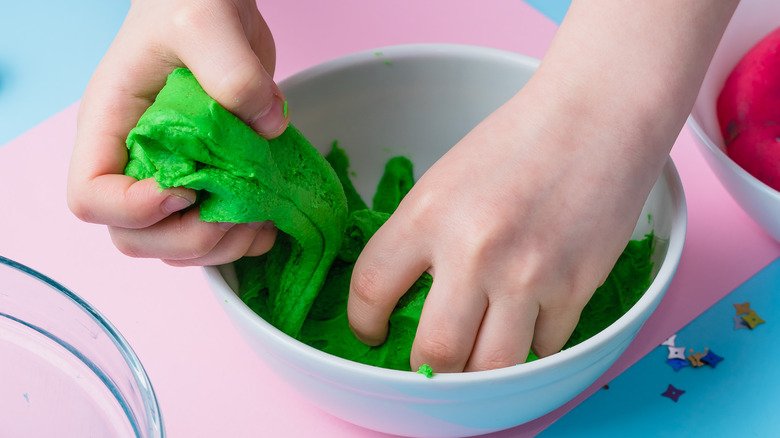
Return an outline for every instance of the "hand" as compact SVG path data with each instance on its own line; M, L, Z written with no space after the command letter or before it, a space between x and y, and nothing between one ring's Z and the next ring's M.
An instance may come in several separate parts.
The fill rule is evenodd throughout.
M427 362L437 373L491 369L523 363L530 348L541 357L557 352L569 337L586 303L606 277L629 239L644 203L693 104L706 69L738 0L715 3L699 0L684 4L668 0L653 2L640 1L574 0L547 54L530 82L515 96L475 128L424 174L383 227L378 230L360 255L353 272L348 305L349 321L357 337L372 346L385 341L388 317L399 298L422 272L429 271L434 281L425 303L411 353L412 370Z
M167 76L174 68L185 66L191 69L207 93L266 138L276 137L286 128L287 120L283 112L284 97L272 78L275 61L275 48L271 34L253 0L136 0L132 5L124 24L90 82L80 106L77 138L71 161L68 185L68 205L75 215L85 221L108 225L113 242L120 251L131 256L159 258L171 265L206 265L230 262L242 256L263 254L273 245L276 230L271 223L236 224L201 222L198 209L188 209L195 201L195 191L182 188L171 188L160 191L156 182L151 179L138 181L123 174L127 159L126 137L163 86Z
M524 363L530 347L541 357L559 351L571 334L587 301L606 277L628 241L654 179L655 169L649 169L645 178L625 174L619 163L625 157L601 145L618 143L611 132L591 132L587 122L558 129L568 117L554 111L540 113L538 103L523 92L480 124L424 174L390 219L371 239L356 264L349 304L349 319L358 337L371 346L383 342L387 333L387 320L398 299L422 272L427 271L435 278L424 307L412 351L412 370L427 362L437 372L477 371Z

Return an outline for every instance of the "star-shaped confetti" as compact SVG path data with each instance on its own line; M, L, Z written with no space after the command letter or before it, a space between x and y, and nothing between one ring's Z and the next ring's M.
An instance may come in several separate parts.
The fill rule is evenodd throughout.
M750 304L749 302L745 302L743 303L734 303L733 305L735 308L736 312L738 316L741 315L747 314L751 312Z
M669 359L665 362L668 364L676 371L678 371L681 369L690 365L688 361L684 359Z
M715 368L718 363L724 359L711 351L713 350L708 350L706 355L701 356L699 360L709 365L714 368Z
M669 346L668 348L669 352L667 358L668 359L685 359L685 347L675 347Z
M700 360L704 355L703 353L699 352L687 356L688 360L694 368L696 368L704 365L704 363Z
M746 321L744 320L742 316L735 316L737 317L733 317L734 325L734 330L743 329L750 329L750 327Z
M685 391L674 387L673 385L669 384L667 390L663 393L661 395L669 398L675 402L677 402L680 396L685 393Z
M676 336L678 335L674 334L668 338L660 345L665 346L675 347Z
M765 323L763 319L758 316L754 310L750 310L750 312L740 317L749 325L750 329L753 329L760 324Z

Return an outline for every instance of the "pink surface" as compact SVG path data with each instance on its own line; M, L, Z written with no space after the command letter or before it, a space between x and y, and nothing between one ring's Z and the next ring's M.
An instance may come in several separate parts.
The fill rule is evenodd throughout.
M127 258L114 249L104 227L78 222L66 208L64 190L70 150L74 141L77 104L0 149L0 231L0 253L40 271L67 286L99 309L126 337L147 369L157 392L169 437L231 436L273 436L380 437L385 435L358 428L321 412L277 379L242 341L214 299L199 269L171 268L157 261ZM464 2L456 8L448 1L398 1L390 9L385 2L346 0L323 2L292 0L262 4L265 16L275 34L279 54L277 79L319 62L359 50L412 42L450 42L490 46L542 57L556 26L520 0L494 0L486 8L478 2ZM672 152L684 183L688 201L690 222L686 246L678 274L661 306L620 361L589 391L601 386L780 254L780 246L773 241L736 206L706 167L686 129ZM497 437L533 436L575 404L570 405L525 426L491 435ZM305 9L304 18L293 12Z

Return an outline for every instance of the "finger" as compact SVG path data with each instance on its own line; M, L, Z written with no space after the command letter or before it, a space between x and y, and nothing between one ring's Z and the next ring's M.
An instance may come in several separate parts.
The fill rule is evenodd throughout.
M91 180L81 180L70 187L68 199L69 207L76 217L86 222L105 224L111 226L135 229L149 226L163 219L173 213L189 207L194 204L196 197L195 191L182 188L159 189L159 185L152 179L138 181L133 178L122 175L107 174L96 177ZM75 194L77 184L79 195Z
M110 235L115 246L123 253L131 257L148 258L158 258L168 260L184 260L198 258L203 256L213 249L234 224L205 222L199 220L199 209L192 209L185 212L173 214L152 226L140 229L132 229L117 227L109 227Z
M237 224L229 229L214 247L203 256L186 259L163 259L165 263L174 266L208 266L219 265L232 262L246 255L259 255L269 251L273 244L276 234L275 228L266 228L263 221L245 224Z
M488 307L479 329L473 349L464 370L469 371L475 371L495 369L524 363L529 353L538 312L538 304L530 303L518 296L509 296L502 299L489 300Z
M264 254L270 250L274 244L277 233L278 235L278 230L271 221L266 221L261 223L260 229L245 254L247 256L258 256Z
M238 13L241 18L243 28L252 49L257 55L265 70L273 77L276 63L276 56L275 43L271 32L263 17L258 10L256 2L241 2L236 5Z
M574 330L579 320L582 307L570 304L565 306L553 306L547 307L541 305L534 330L534 335L532 343L533 350L537 356L544 357L558 352L562 349Z
M161 212L177 211L187 206L179 203L170 194L194 203L194 192L181 189L176 189L160 192L156 184L150 180L136 183L135 179L123 175L128 158L125 142L128 133L136 124L141 115L151 104L164 83L167 75L173 67L158 56L149 53L148 47L135 41L140 36L123 27L90 81L79 107L77 136L70 163L67 194L69 206L76 216L85 220L119 227L136 228L159 221Z
M355 264L351 279L347 310L350 326L358 339L369 345L380 345L387 337L389 317L401 297L429 267L427 254L423 253L417 245L420 239L416 236L412 237L404 235L403 229L395 225L400 221L392 217L377 231L364 248Z
M179 58L194 74L206 92L223 106L245 122L266 138L276 137L287 127L287 117L284 110L284 96L262 64L248 39L238 10L226 7L211 9L206 13L197 9L180 17L178 21L180 26L186 29L197 29L197 32L174 32L171 36L173 40L173 51L178 54Z
M463 371L472 351L479 327L487 308L487 296L469 283L464 276L453 273L438 272L424 305L411 353L411 365L413 370L424 364L428 364L438 373L458 372Z

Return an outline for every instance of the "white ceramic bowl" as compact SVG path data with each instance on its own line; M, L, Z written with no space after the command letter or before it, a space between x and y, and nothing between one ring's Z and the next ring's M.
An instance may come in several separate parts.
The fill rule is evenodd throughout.
M205 268L216 297L245 338L285 381L318 406L336 416L367 428L404 436L427 437L471 436L508 428L536 418L564 404L594 382L622 353L663 296L680 259L686 227L686 211L681 182L670 160L649 197L635 232L636 239L653 229L658 239L655 255L654 281L639 302L614 324L587 341L565 351L528 364L484 372L441 375L428 379L419 374L385 369L359 364L323 353L286 336L249 310L237 297L230 285L234 280L231 265ZM475 125L521 88L538 66L537 59L493 49L451 45L412 45L383 48L330 61L291 77L280 83L291 105L294 123L325 153L335 138L348 153L356 174L355 185L366 200L371 198L388 157L404 153L412 158L418 176Z
M723 138L720 132L716 111L716 103L726 78L745 53L763 37L780 25L780 3L775 0L743 0L738 7L732 20L727 29L711 63L688 122L697 137L700 151L722 184L744 211L775 239L780 241L780 193L763 183L743 169L727 156Z

